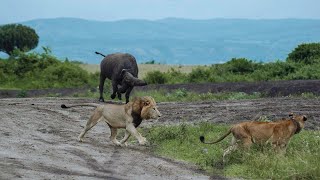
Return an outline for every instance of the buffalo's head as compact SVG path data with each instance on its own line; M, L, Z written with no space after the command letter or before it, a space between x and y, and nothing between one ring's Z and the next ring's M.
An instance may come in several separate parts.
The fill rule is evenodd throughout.
M130 73L128 69L124 69L121 71L121 75L123 78L122 77L121 87L118 91L121 93L124 93L129 87L138 86L144 86L148 84L143 80L141 80L135 77Z

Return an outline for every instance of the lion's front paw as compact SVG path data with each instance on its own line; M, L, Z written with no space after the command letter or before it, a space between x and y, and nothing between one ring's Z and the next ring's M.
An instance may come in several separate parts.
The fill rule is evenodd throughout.
M121 146L122 144L118 141L111 141L117 146Z
M82 138L78 138L78 140L79 142L83 142L83 139Z
M140 145L146 145L147 143L147 141L145 137L143 137L139 142Z

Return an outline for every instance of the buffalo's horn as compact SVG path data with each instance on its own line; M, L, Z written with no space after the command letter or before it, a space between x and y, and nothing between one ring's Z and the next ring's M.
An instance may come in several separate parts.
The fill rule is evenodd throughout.
M148 84L146 82L135 77L130 73L127 71L126 72L124 68L122 71L123 72L125 72L125 76L124 78L126 82L126 83L130 84L134 86L144 86Z

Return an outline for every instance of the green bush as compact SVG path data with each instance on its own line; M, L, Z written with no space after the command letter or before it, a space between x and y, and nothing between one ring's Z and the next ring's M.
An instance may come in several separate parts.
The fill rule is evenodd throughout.
M309 64L304 61L293 61L289 59L286 61L282 61L278 60L274 62L263 63L259 62L259 63L249 60L242 58L238 59L234 58L227 62L222 64L215 64L208 67L197 67L187 74L179 71L171 70L165 73L155 72L150 72L146 75L145 79L151 84L161 84L166 83L170 84L183 83L193 83L216 82L252 82L259 81L280 80L315 79L319 79L320 75L319 66L320 68L320 56L318 57L315 52L314 54L310 55L309 60L312 59L312 64Z
M240 74L252 73L260 64L254 62L250 60L248 60L244 58L232 58L231 60L226 63L225 63L227 67L227 70L233 73Z
M320 79L320 62L319 64L309 65L304 66L298 69L297 70L296 72L289 75L288 75L287 79L291 79L295 80L300 79Z
M56 58L50 54L51 52L49 48L43 48L45 53L25 53L18 50L14 50L11 56L7 59L0 59L0 75L1 88L11 88L28 89L51 88L76 87L80 87L89 85L92 86L97 86L99 78L97 74L90 74L86 71L79 67L78 64L72 63L68 61L61 61Z
M168 84L183 83L187 82L186 79L187 74L182 73L178 70L172 68L166 72L155 71L149 72L146 75L144 79L148 84Z
M67 62L63 62L65 63L60 63L54 66L50 66L42 71L42 76L45 80L51 82L48 85L49 88L68 87L79 87L84 85L88 83L88 80L89 76L87 72L79 67Z
M145 78L143 79L149 84L163 84L167 83L168 80L167 77L166 73L163 73L159 71L152 71L147 73Z
M187 82L193 83L200 82L207 82L210 76L210 71L206 69L201 67L197 67L197 68L192 70L192 72L188 74L187 78Z
M288 55L287 60L289 62L294 62L299 63L310 64L314 63L316 59L320 59L320 43L307 43L305 44L301 44L297 47Z

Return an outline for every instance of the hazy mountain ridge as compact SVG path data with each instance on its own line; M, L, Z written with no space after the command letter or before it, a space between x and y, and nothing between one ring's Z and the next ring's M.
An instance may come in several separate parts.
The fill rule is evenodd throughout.
M320 20L294 19L270 20L223 19L201 20L195 20L171 18L153 21L145 20L132 20L110 21L106 22L69 18L59 18L55 19L40 19L21 23L35 28L40 38L39 49L43 46L49 46L52 50L54 54L61 58L66 58L74 60L80 60L87 63L99 63L102 58L94 54L94 51L99 51L107 54L115 52L128 52L134 55L140 63L151 60L155 60L158 62L170 64L211 64L229 60L233 57L244 57L259 61L272 61L278 59L285 59L288 53L299 44L306 42L320 42Z

